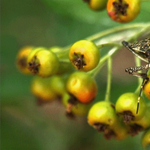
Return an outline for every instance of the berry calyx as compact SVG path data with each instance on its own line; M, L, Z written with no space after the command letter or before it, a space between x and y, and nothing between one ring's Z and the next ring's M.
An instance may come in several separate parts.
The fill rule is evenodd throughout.
M98 48L93 42L86 40L82 40L78 41L72 45L69 51L69 58L74 67L78 70L83 71L88 71L94 69L97 65L100 59L100 53Z
M129 0L108 0L107 4L107 8L108 14L111 18L112 20L122 23L131 21L136 18L137 15L139 14L141 6L141 0L131 0L133 1Z
M76 99L82 103L87 104L93 101L97 94L97 86L95 81L94 78L93 78L88 74L84 72L75 72L73 73L69 76L69 77L67 81L66 86L68 93L69 93L75 97Z

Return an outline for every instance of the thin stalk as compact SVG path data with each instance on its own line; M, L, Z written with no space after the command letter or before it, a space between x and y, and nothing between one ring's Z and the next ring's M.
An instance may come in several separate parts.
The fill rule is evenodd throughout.
M108 68L107 81L107 86L105 96L105 101L109 102L110 101L110 97L111 83L112 69L112 59L113 58L109 57L108 62Z
M140 94L138 93L140 92L143 79L139 77L138 78L138 86L135 91L136 94ZM137 57L135 55L135 62L136 66L141 66L141 60ZM139 73L141 72L140 70Z
M136 66L141 66L141 60L137 57L135 55L135 62ZM138 84L142 85L141 84L142 80L141 78L138 78ZM141 72L140 70L139 73Z
M107 42L109 43L98 44L97 46L99 49L103 47L110 46L114 46L118 47L122 45L119 44L114 42Z
M86 38L87 40L91 40L92 41L100 38L107 35L121 31L129 29L137 28L141 28L142 27L143 28L145 26L150 26L150 23L145 24L147 23L142 23L136 24L138 23L134 24L131 24L118 27L112 28L112 29L97 33L97 34L91 36Z

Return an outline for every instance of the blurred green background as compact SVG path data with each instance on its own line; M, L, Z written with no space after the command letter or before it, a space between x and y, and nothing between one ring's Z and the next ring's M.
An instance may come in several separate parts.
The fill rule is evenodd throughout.
M4 150L75 150L95 150L99 149L104 150L121 150L131 149L134 150L142 150L141 141L141 134L135 137L129 137L122 141L111 140L109 141L105 140L104 137L87 124L86 116L84 117L79 117L75 120L70 120L63 115L65 110L60 103L55 102L50 105L39 107L30 92L30 82L33 76L25 76L18 71L15 66L16 56L20 48L27 45L51 47L56 45L61 46L66 46L76 41L87 37L93 34L122 24L114 22L109 18L106 11L98 12L94 12L88 8L88 6L81 0L12 0L1 0L1 60L0 64L1 78L0 92L1 100L1 149ZM123 72L125 68L134 65L134 62L132 54L124 49L115 56L113 63L113 75L111 95L111 99L114 103L120 95L125 92L134 92L137 85L137 81L136 78L129 76ZM137 18L131 23L142 22L150 22L150 1L143 1L141 12ZM105 78L106 72L104 68L97 77L97 81L99 88L98 100L103 100L106 87L106 80ZM125 57L128 57L129 62L127 62Z

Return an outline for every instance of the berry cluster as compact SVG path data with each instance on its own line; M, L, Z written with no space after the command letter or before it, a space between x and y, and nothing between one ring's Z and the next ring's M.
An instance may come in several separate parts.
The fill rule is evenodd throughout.
M112 104L110 100L111 79L112 57L123 47L122 42L124 39L127 41L135 40L139 37L145 36L150 29L150 24L133 24L114 28L91 36L86 39L78 41L71 45L64 48L58 47L44 48L46 47L34 47L30 46L22 48L17 55L17 66L20 71L25 74L35 75L31 84L31 90L39 105L51 102L55 100L60 100L66 109L66 115L71 118L78 116L88 115L88 123L100 132L103 132L106 139L110 139L113 137L118 140L124 139L129 135L135 136L140 131L147 129L142 141L144 148L149 143L150 125L150 103L146 103L142 96L141 99L138 113L136 113L137 106L138 94L141 89L139 87L135 93L126 93L120 96L116 102L116 105ZM100 101L97 98L98 88L97 83L95 78L106 63L108 64L107 85L105 99ZM147 76L143 89L147 98L150 99L150 76ZM100 52L105 48L109 50L105 55L101 56ZM141 86L141 82L139 82L139 86ZM150 50L149 46L147 50Z
M124 23L129 22L135 19L139 13L141 8L141 0L82 0L88 3L88 5L92 10L97 11L101 11L105 9L107 9L107 12L110 18L115 21L117 22Z

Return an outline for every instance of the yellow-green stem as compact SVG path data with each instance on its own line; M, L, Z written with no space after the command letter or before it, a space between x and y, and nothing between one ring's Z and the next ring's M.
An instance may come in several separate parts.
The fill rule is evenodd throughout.
M140 28L146 26L150 26L150 23L141 23L137 24L138 23L134 24L131 24L118 27L113 28L109 30L104 31L91 36L85 39L90 40L92 41L100 38L104 36L109 35L113 33L114 33L125 30L136 28Z
M107 79L107 86L105 96L105 101L109 102L110 101L110 97L111 83L112 69L112 59L113 58L109 57L108 62L107 61L108 65Z

